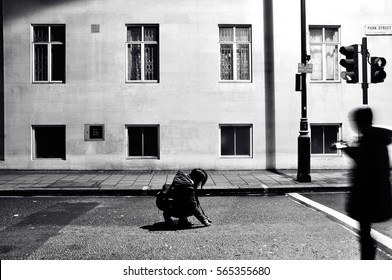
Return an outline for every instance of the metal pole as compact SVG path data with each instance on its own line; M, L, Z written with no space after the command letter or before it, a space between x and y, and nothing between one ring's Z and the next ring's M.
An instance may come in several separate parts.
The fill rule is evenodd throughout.
M3 37L4 33L3 28L3 1L0 1L0 160L4 160L5 158L5 113L4 88L4 41Z
M307 116L307 98L306 77L306 73L301 73L302 77L301 104L300 134L298 138L298 160L297 181L302 182L311 182L310 169L310 140L308 123ZM306 15L305 0L301 0L301 63L306 65L308 58L306 51Z
M367 105L368 103L368 91L367 72L367 56L368 52L367 47L367 38L363 36L362 41L361 51L362 57L362 81L363 101L363 105Z

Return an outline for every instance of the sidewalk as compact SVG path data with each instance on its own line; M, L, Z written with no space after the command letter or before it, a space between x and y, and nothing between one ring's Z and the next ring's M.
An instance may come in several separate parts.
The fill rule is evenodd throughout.
M0 170L0 196L60 195L154 195L166 183L171 183L177 171L113 171L109 170L99 171L84 170L80 171L58 170ZM258 170L239 171L207 171L209 178L205 186L200 191L200 195L213 195L276 194L283 194L291 192L318 191L348 191L349 170L311 170L312 181L308 183L296 182L297 170L280 170L276 171Z

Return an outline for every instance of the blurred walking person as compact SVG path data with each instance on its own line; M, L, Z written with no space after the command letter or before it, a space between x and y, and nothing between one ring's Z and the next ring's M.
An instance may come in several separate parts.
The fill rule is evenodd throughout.
M358 142L352 146L337 143L336 148L340 148L350 157L354 160L354 166L352 170L352 190L346 205L346 209L351 217L360 223L360 237L361 259L375 259L376 245L370 233L371 229L371 223L386 221L392 217L392 202L390 178L390 164L387 145L391 144L392 131L387 129L373 126L373 115L372 111L368 106L354 110L352 114L352 120L359 132Z

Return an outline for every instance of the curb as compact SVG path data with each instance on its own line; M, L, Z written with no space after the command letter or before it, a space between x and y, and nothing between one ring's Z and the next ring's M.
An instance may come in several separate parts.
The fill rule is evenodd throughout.
M348 216L330 208L314 201L303 196L297 193L288 193L287 196L292 199L304 205L317 211L325 214L326 216L344 226L358 235L359 229L359 223L355 220L349 217ZM373 238L377 243L377 247L386 253L387 255L392 256L392 239L389 237L371 228L371 234Z
M63 188L40 188L10 189L0 190L0 197L3 196L156 196L159 190L150 186L146 186L139 189L100 188L85 188L81 187ZM329 185L325 186L310 184L312 185L282 185L270 187L265 186L259 187L250 187L246 185L233 186L230 188L209 188L198 190L198 196L234 196L257 195L285 195L289 193L318 192L346 192L350 190L350 186L340 185Z

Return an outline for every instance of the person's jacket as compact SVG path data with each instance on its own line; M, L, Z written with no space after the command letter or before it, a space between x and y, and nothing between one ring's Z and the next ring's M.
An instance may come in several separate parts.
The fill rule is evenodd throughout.
M171 212L171 215L175 217L186 217L194 215L199 221L204 222L205 218L200 206L196 192L196 187L193 181L190 176L179 170L173 180L170 192L173 199L173 204Z
M366 220L370 222L378 222L386 220L392 217L392 203L390 179L390 165L387 145L391 144L392 132L387 129L370 126L362 130L362 134L358 142L358 146L344 149L345 153L351 157L355 163L352 176L352 190L350 198L347 204L347 209L349 213L354 219L361 220Z

